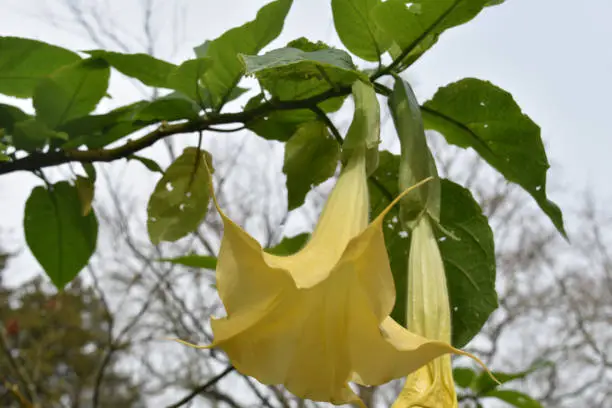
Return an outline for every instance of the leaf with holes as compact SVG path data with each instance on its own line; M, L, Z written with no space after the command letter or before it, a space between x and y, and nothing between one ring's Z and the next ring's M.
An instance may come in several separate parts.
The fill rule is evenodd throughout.
M51 186L51 190L41 186L34 188L25 205L24 227L26 241L32 253L56 287L60 289L73 280L76 276L87 264L96 247L98 227L97 219L93 210L83 217L81 202L76 188L67 182L60 182Z
M540 127L524 114L509 93L488 82L472 78L467 78L439 89L432 99L423 105L422 110L426 128L435 130L443 134L449 143L465 148L471 147L485 160L509 181L519 184L532 196L562 234L566 236L561 209L546 197L546 175L549 165L540 134Z
M167 88L167 77L177 68L174 64L155 58L147 54L140 53L136 54L126 54L101 50L92 50L86 52L93 57L102 59L118 71L127 76L138 80L147 86Z
M330 135L325 124L317 121L302 124L286 144L283 171L287 176L288 204L289 211L302 205L307 193L315 186L333 176L338 162L340 152L338 144Z
M321 45L320 49L312 51L305 51L297 46L306 47L305 40L301 39L287 47L271 51L261 56L253 55L240 55L246 67L246 74L255 75L265 89L280 100L288 100L303 99L334 88L349 86L357 79L368 81L367 76L356 69L349 54L344 51Z
M260 9L255 19L241 26L229 30L216 39L208 42L204 48L198 48L199 57L209 57L214 61L214 65L208 69L202 78L202 83L210 93L214 108L220 109L227 101L232 91L238 83L242 76L244 68L237 54L256 54L279 35L283 27L285 18L292 4L292 0L275 0Z
M339 37L348 50L359 57L369 61L379 61L380 57L388 48L391 42L389 36L375 24L371 14L373 9L383 2L380 0L363 0L359 1L349 0L333 0L331 2L334 24Z
M80 60L79 56L74 52L39 41L29 39L13 37L0 37L0 93L11 96L22 98L28 98L32 96L35 88L41 80L63 66L72 64Z
M212 158L208 152L192 147L187 147L183 152L168 168L163 176L157 184L149 200L147 209L148 215L147 226L150 239L153 244L157 244L162 241L175 241L196 230L205 217L207 212L210 199L209 180L207 165L212 169Z
M52 129L72 119L86 115L95 109L97 105L107 92L110 71L107 63L98 59L88 59L62 68L40 82L34 91L33 104L38 118Z

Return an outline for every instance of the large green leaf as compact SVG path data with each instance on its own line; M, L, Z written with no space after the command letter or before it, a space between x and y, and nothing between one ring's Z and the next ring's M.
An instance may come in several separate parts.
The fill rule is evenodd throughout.
M333 175L337 166L340 151L338 143L331 137L325 124L318 121L302 124L285 145L285 153L283 171L287 175L288 206L289 210L295 209L303 204L306 195L312 187L321 183Z
M475 17L485 6L487 0L389 0L375 7L371 14L377 26L389 35L401 51L415 50L409 57L408 66L436 42L439 35L447 29L464 23Z
M457 238L448 237L440 231L436 232L444 264L450 300L452 320L452 344L456 347L463 347L479 332L489 316L498 306L495 288L496 269L493 234L487 220L478 204L473 198L470 191L448 180L441 180L441 225Z
M356 79L361 78L367 81L367 77L356 69L349 54L341 50L330 48L319 49L312 51L305 51L299 48L287 47L271 51L261 56L249 55L241 55L245 65L247 74L256 76L264 88L280 100L288 100L303 99L328 90L351 85Z
M210 154L202 150L192 147L187 147L183 152L168 168L163 176L157 184L149 200L147 209L148 215L147 225L150 238L152 243L157 244L161 241L175 241L196 230L206 215L210 198L208 166L212 167Z
M438 230L436 232L445 268L452 316L452 333L453 345L460 348L479 332L488 317L497 306L497 296L495 290L495 265L493 235L486 218L468 190L447 180L441 180L441 208L440 221L443 227L454 235L457 239L448 237ZM407 263L409 255L410 236L399 221L399 210L393 208L382 225L391 267L397 292L395 305L391 315L400 324L405 325L406 297L407 278ZM380 213L398 193L398 175L401 158L383 150L380 155L380 165L369 180L370 199L373 218Z
M223 34L218 38L207 43L206 49L199 49L200 57L209 57L214 61L213 66L207 70L202 80L203 84L209 91L215 108L220 109L229 98L230 93L237 85L243 74L243 65L239 59L238 54L256 54L279 35L283 27L285 18L292 4L292 0L275 0L259 10L255 19L239 27L231 29Z
M136 79L148 86L155 87L163 87L167 88L167 77L176 69L175 65L165 61L157 59L147 54L140 53L136 54L126 54L101 50L86 51L91 56L103 59L114 68L126 76Z
M149 123L155 123L163 121L173 121L185 119L190 120L198 119L198 114L200 110L199 106L192 101L186 98L182 98L171 94L171 95L156 99L148 104L138 111L134 117L134 121L141 121Z
M68 148L74 148L84 144L91 148L99 148L107 145L115 141L144 127L147 123L136 122L134 121L136 114L149 105L150 102L140 101L135 103L117 108L105 114L97 115L89 115L74 119L60 126L58 129L68 134L70 139L63 147Z
M107 91L110 71L107 63L99 59L88 59L59 69L50 76L42 80L34 91L33 104L36 110L37 118L53 129L69 120L85 115L94 110Z
M372 9L382 3L381 0L333 0L331 1L334 22L337 33L342 42L350 52L367 61L379 61L382 54L387 50L390 45L390 37L376 25L371 15Z
M69 65L81 59L77 54L68 50L38 41L23 38L9 37L0 37L0 93L16 97L25 98L31 97L36 86L40 80L64 65Z
M47 189L41 186L34 188L25 205L24 227L26 241L33 254L57 288L61 289L75 277L87 264L96 247L98 225L95 213L91 210L86 216L82 216L82 208L77 189L66 182L59 182Z
M539 128L528 116L523 113L510 94L486 81L469 78L458 81L438 90L432 99L424 104L422 110L426 128L436 130L443 134L449 143L465 148L472 147L484 159L507 179L520 185L533 196L541 208L550 218L559 231L565 236L562 213L558 206L546 197L546 173L549 167Z
M434 220L439 220L440 204L440 184L434 159L427 144L419 105L410 85L404 80L397 77L393 91L388 101L390 110L401 145L401 160L399 168L399 178L400 188L403 190L429 177L435 177L432 181L404 197L401 202L400 207L401 220L409 225L418 219L425 210Z

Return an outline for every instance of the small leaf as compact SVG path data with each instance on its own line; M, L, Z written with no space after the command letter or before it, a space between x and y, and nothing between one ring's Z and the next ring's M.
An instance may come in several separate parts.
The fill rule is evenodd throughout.
M16 123L21 121L25 121L29 116L17 107L5 104L0 104L0 129L5 129L9 134L13 131L13 127Z
M505 402L515 407L520 408L542 408L542 405L531 397L521 392L513 390L494 390L482 396L485 397L491 397L496 398Z
M206 269L215 270L217 263L217 258L210 256L202 256L193 254L174 258L162 258L157 261L168 262L179 265L190 267Z
M65 132L69 135L69 142L63 145L64 148L75 148L81 145L86 145L90 148L100 148L109 144L146 126L146 123L135 123L134 120L136 114L142 109L149 104L149 102L141 101L115 109L105 114L99 115L89 115L74 119L57 128Z
M440 34L447 29L467 22L476 16L485 6L488 0L438 0L434 1L426 0L397 0L383 2L374 8L371 15L377 26L391 37L401 50L411 49L415 51L409 55L405 65L409 65L413 62L436 42ZM427 47L417 47L421 44L427 44Z
M432 99L424 104L422 110L426 128L435 130L443 134L449 143L465 148L471 147L485 160L508 180L520 185L532 195L541 208L549 217L560 232L566 237L561 209L546 197L546 175L549 165L540 134L540 128L528 116L524 114L509 93L495 86L489 82L471 78L467 78L439 89Z
M82 216L87 216L91 212L92 208L92 204L94 197L94 183L89 179L78 175L75 182L75 186L77 190L79 199L81 203L82 211Z
M167 77L176 69L175 65L165 61L157 59L147 54L140 53L136 54L126 54L101 50L92 50L86 52L93 57L104 59L107 63L120 72L127 76L138 80L147 86L167 88Z
M359 1L351 0L332 0L331 3L335 27L339 37L348 50L362 59L369 61L379 61L382 54L387 50L390 45L390 37L376 25L371 15L372 11L377 5L381 4L381 0L363 0Z
M43 123L35 119L28 119L24 121L16 123L13 130L13 145L18 149L26 151L32 151L44 147L52 139L67 139L67 135L64 133L54 131L50 129Z
M50 190L41 186L34 188L25 205L24 227L26 241L34 256L41 265L55 286L60 289L73 280L76 276L87 264L96 247L98 224L95 214L92 210L87 216L82 216L81 203L76 189L67 182L60 182L51 186Z
M33 102L38 118L52 129L70 120L87 114L94 110L102 98L106 95L110 73L108 65L102 60L88 59L62 68L55 72L49 77L41 81L34 91Z
M218 38L207 43L204 50L200 47L197 51L204 54L197 57L210 57L214 62L213 66L207 70L202 80L205 87L209 90L214 108L218 110L227 102L230 93L238 83L243 73L243 66L237 54L256 54L279 35L283 27L285 18L292 4L292 0L274 0L259 10L255 19L239 27L231 29L223 34Z
M443 227L455 235L457 239L448 237L440 231L435 231L444 263L450 300L452 324L452 344L456 347L463 347L479 332L490 315L498 306L495 284L496 270L493 233L478 203L474 200L470 191L448 180L441 180L441 211L440 222Z
M210 107L212 103L210 95L207 89L202 86L201 79L206 71L211 67L213 62L211 58L200 58L189 60L184 62L169 75L167 81L168 87L180 92L195 102L200 106Z
M399 177L400 189L404 190L417 183L429 177L435 177L432 181L404 197L401 202L400 208L401 220L411 229L414 222L418 220L425 210L434 220L439 221L440 205L440 184L434 159L427 143L419 105L412 89L408 83L400 78L396 78L394 89L388 101L389 107L400 142L401 148L401 160L399 168Z
M185 99L172 96L167 96L155 100L146 105L135 114L134 120L149 123L155 123L163 121L191 120L197 119L200 108L192 101Z
M469 368L463 367L457 367L453 369L453 377L456 383L459 387L466 388L470 387L477 375L475 371Z
M206 215L210 199L208 166L212 167L210 153L189 146L168 168L161 179L157 184L150 198L147 209L148 213L147 227L151 242L156 245L161 241L175 241L196 230Z
M265 249L266 252L277 256L288 256L293 254L297 252L304 247L310 237L310 233L303 233L292 237L285 237L280 243L273 247Z
M271 51L261 56L253 55L240 55L246 67L246 74L255 75L265 89L280 100L288 100L303 99L328 90L351 85L356 80L360 78L368 82L367 76L356 69L349 54L341 50L330 48L319 49L314 51L305 51L299 48L287 47Z
M137 155L129 155L131 156L127 156L128 160L136 160L143 164L146 168L153 172L157 172L163 174L164 174L164 172L158 163L153 160L152 159Z
M338 144L330 135L324 123L315 121L301 125L296 132L286 144L284 160L283 171L287 176L288 208L292 210L302 205L306 195L312 187L321 183L334 175L340 153Z
M0 93L11 96L22 98L27 98L31 97L39 81L49 75L60 67L74 63L80 60L79 56L74 52L39 41L29 39L13 37L0 37Z

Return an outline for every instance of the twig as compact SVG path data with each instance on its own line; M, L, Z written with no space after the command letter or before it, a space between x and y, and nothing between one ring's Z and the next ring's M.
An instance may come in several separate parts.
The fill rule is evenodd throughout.
M209 381L196 388L189 394L177 402L166 407L169 408L177 408L183 406L194 398L199 394L207 391L207 390L233 371L236 369L232 366L229 366L223 371L209 380Z

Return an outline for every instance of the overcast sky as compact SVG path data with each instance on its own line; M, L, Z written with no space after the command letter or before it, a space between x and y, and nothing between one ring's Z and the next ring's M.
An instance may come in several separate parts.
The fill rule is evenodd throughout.
M588 0L579 2L567 0L508 0L505 4L485 10L474 21L445 33L436 46L414 65L409 74L419 98L423 101L430 97L438 87L465 77L475 77L488 80L512 93L524 111L541 126L552 167L549 171L549 195L565 209L570 209L587 186L594 189L602 204L612 197L612 161L608 158L612 150L612 125L609 99L612 94L612 50L610 43L612 28L609 19L612 14L612 0ZM157 56L178 62L191 56L191 48L207 39L215 38L227 29L250 20L266 1L256 0L177 0L173 2L159 0L154 10L154 31L158 38ZM0 34L34 38L78 50L95 48L84 32L77 28L64 7L65 0L3 0L0 16ZM289 40L302 36L340 46L333 30L329 0L295 0L282 36L272 46L281 46ZM36 179L27 173L0 177L0 225L4 231L13 231L15 239L20 240L23 205ZM142 35L142 13L139 0L81 0L86 4L97 4L117 22L113 32L123 35L134 51L142 51L137 38ZM114 80L111 90L114 100L100 106L142 98L136 88L127 83ZM181 21L180 30L172 30L174 21ZM171 44L178 40L180 45L174 53ZM182 14L175 14L174 10L182 10Z

